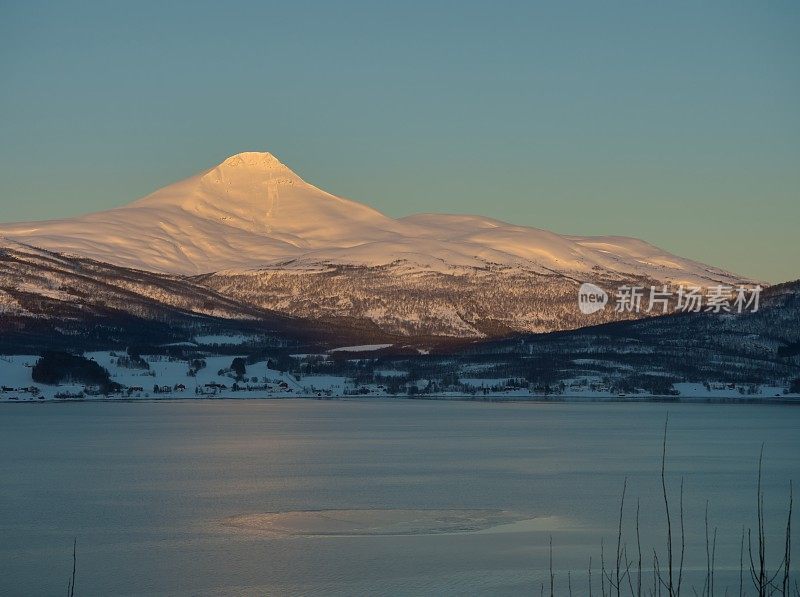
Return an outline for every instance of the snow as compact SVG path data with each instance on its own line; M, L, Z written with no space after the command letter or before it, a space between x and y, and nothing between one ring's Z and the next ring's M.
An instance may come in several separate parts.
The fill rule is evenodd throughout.
M105 351L84 353L85 357L93 360L109 371L111 380L128 388L137 387L142 390L125 391L114 396L118 398L189 398L218 395L246 397L288 397L302 392L303 388L288 374L269 369L265 361L247 365L245 380L237 383L244 388L249 384L258 387L250 391L245 389L235 392L230 391L236 379L227 373L234 356L213 356L205 358L206 366L190 377L188 361L172 360L164 356L142 355L149 368L130 368L119 365L117 353ZM55 399L57 394L69 393L77 395L86 390L83 384L61 384L57 386L34 383L31 377L31 369L39 357L34 355L15 355L11 356L0 356L0 385L12 390L0 390L0 401L14 398L18 400ZM169 391L157 393L153 391L155 385L169 386ZM32 394L22 389L32 387L38 389L38 394ZM226 389L206 387L206 384L226 385ZM176 388L180 383L185 389ZM257 382L252 382L253 377L257 378ZM282 382L286 388L279 387Z
M681 382L674 384L674 388L678 391L681 396L716 398L743 398L752 397L756 398L775 397L783 397L786 388L778 386L760 385L755 385L755 392L751 394L745 385L730 387L734 384L725 384L719 383L711 384L708 388L702 384L696 383Z
M388 369L378 369L374 371L375 377L407 377L408 372L404 370Z
M270 153L247 152L231 156L215 167L168 186L126 206L70 219L0 225L0 237L60 252L85 256L117 265L158 272L186 274L277 268L323 269L330 264L373 266L405 262L410 270L456 273L465 268L505 267L545 273L555 270L586 278L600 270L619 274L639 275L676 284L739 283L741 277L669 254L641 240L621 237L589 237L567 236L478 216L421 214L395 220L361 203L338 197L307 183Z
M193 338L195 343L203 345L240 345L259 340L259 336L233 335L198 335Z
M269 368L265 361L246 365L245 379L237 382L229 370L234 356L205 356L206 366L190 376L188 362L158 355L142 355L149 368L129 368L120 364L118 354L106 350L84 354L109 371L112 380L126 387L121 393L111 395L110 399L178 399L211 397L244 398L341 397L359 392L365 397L389 397L386 387L379 383L357 384L351 378L331 375L307 375L297 379L290 375ZM506 388L507 378L464 377L461 381L479 391L478 398L494 398L514 400L554 399L573 400L624 400L641 401L651 399L653 395L643 392L622 396L611 392L597 379L585 377L565 381L564 394L546 395L527 389ZM63 384L56 386L33 383L30 370L39 358L34 355L0 356L0 402L54 400L57 394L99 399L104 396L92 396L82 384ZM713 383L708 386L698 383L675 383L680 399L689 401L766 399L797 400L800 396L785 393L786 387L766 385L753 386ZM444 399L465 398L460 392L444 391L432 396ZM375 372L382 376L402 376L407 372L387 369ZM421 393L428 385L428 380L422 379L415 382ZM154 392L155 384L163 390ZM235 382L239 389L232 390Z
M32 383L30 369L35 364L39 357L34 355L15 355L13 356L4 356L0 357L0 384L7 386L13 386L17 387L30 385Z
M372 344L370 345L361 345L340 347L329 350L328 352L368 352L375 351L391 347L393 344Z
M459 380L470 387L481 388L504 387L509 379L507 378L463 378Z

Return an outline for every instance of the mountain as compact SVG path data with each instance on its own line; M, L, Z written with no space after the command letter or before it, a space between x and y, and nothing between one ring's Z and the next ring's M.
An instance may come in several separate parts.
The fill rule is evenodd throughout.
M218 335L251 337L262 346L340 341L351 333L353 341L364 337L371 330L337 326L333 321L322 324L300 320L247 304L221 295L183 276L161 274L125 268L89 259L69 256L6 240L0 239L0 352L38 351L41 347L122 348L133 344L148 345L193 341L196 336Z
M669 254L640 240L620 237L582 237L566 236L483 217L425 214L394 220L360 203L340 198L308 184L269 153L248 152L232 156L214 168L164 188L123 207L71 219L0 225L0 235L31 245L134 268L180 274L199 274L228 270L324 263L376 266L405 260L430 269L476 268L490 266L514 266L540 273L589 273L595 269L687 283L739 280L732 274Z
M473 377L526 378L540 385L566 384L566 393L596 385L622 392L634 392L639 388L655 394L670 393L674 384L733 384L752 385L765 384L780 388L788 388L793 380L800 380L800 280L768 287L763 293L759 311L739 313L684 313L632 321L625 321L542 335L519 335L504 340L475 343L463 351L443 358L459 364L459 372Z
M758 312L728 313L699 312L618 322L547 334L519 334L500 340L483 340L437 350L426 354L389 352L361 354L364 360L329 359L324 361L300 360L293 369L304 374L341 375L393 386L392 392L414 394L418 392L449 392L460 395L550 396L601 397L656 395L716 399L793 399L783 394L790 389L796 394L800 385L800 281L772 286L763 292Z
M307 183L270 153L251 152L234 155L213 168L159 190L124 207L69 219L0 225L0 237L26 245L135 270L169 275L249 307L311 320L344 321L398 335L468 337L500 336L515 331L539 332L566 329L632 316L607 310L587 317L577 311L576 288L587 280L610 289L622 284L707 286L750 282L734 274L673 255L633 238L567 236L478 216L423 214L394 219L360 203L335 196Z

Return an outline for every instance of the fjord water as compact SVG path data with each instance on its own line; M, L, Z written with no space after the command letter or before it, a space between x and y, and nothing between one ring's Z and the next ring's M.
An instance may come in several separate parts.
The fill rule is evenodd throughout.
M78 538L76 595L456 594L537 594L548 573L548 539L552 535L557 594L567 594L567 570L571 570L575 594L584 594L589 555L599 590L600 540L605 537L607 561L615 556L620 492L628 476L624 537L630 559L637 559L633 517L640 498L642 544L646 566L652 561L652 547L664 554L664 515L659 476L661 440L665 416L669 410L668 476L676 515L680 477L684 477L687 539L686 560L691 582L701 583L706 568L703 513L708 499L711 532L717 526L717 588L737 591L741 526L755 526L756 471L759 449L764 442L764 481L769 557L777 566L782 550L789 479L800 481L800 410L789 406L657 404L484 403L403 401L212 401L3 405L0 409L0 595L53 595L66 590L72 564L72 540ZM467 532L421 527L406 533L303 535L267 533L228 521L264 513L286 513L293 521L326 510L366 511L370 523L385 517L395 522L413 511L493 511L513 513L515 522ZM645 570L644 581L652 586L652 576Z

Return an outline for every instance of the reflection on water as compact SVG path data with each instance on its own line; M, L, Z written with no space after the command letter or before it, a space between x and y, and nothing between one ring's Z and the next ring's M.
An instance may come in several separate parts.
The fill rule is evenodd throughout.
M664 415L670 410L668 481L675 501L682 476L685 484L688 578L705 571L703 512L708 499L711 526L718 527L717 556L719 593L736 578L742 525L755 525L755 474L759 448L764 441L768 559L774 562L781 547L789 479L800 480L800 409L787 406L622 404L495 404L415 401L325 402L296 400L149 403L0 405L0 595L53 595L64 590L71 571L72 538L78 537L78 595L448 594L535 594L548 575L548 542L552 535L556 576L564 586L570 570L574 587L584 586L589 555L598 563L601 537L615 544L620 493L628 477L624 540L632 547L636 499L640 500L642 542L646 553L664 550L664 517L658 472Z
M509 527L515 523L526 521L525 517L511 512L494 510L419 510L397 509L363 509L359 510L333 510L299 511L242 515L226 519L222 524L236 529L276 536L306 536L423 535L469 533Z

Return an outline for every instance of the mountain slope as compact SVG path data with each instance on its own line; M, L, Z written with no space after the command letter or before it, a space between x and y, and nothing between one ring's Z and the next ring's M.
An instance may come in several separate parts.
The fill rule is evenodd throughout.
M139 343L156 344L191 340L195 334L212 333L257 335L263 343L303 342L348 337L359 339L370 330L354 332L327 322L323 325L302 321L223 296L183 276L167 275L124 268L88 259L72 257L0 239L0 352L22 346L45 347L72 345L105 348Z
M113 266L169 275L182 289L203 287L241 309L246 307L368 330L404 336L495 337L515 331L542 332L574 328L634 316L610 311L587 317L577 311L576 291L581 282L591 281L610 290L622 284L708 286L748 282L733 274L667 253L643 241L631 238L567 236L478 216L425 214L393 219L363 204L337 197L307 183L269 153L250 152L234 155L215 167L164 188L123 207L69 219L0 225L0 238ZM158 301L164 299L160 290L151 289Z
M214 168L164 188L126 206L71 219L0 225L0 236L52 250L89 257L117 265L167 273L198 274L233 269L252 269L313 263L330 263L354 265L386 265L402 259L430 269L472 268L499 265L543 273L588 273L599 269L678 282L706 284L710 281L739 281L733 274L672 255L636 239L571 237L482 217L423 214L394 220L362 204L332 195L307 183L269 153L248 152L232 156Z
M279 267L254 271L224 272L196 277L197 282L214 289L218 293L264 308L311 320L353 318L372 323L387 333L413 337L446 336L457 338L484 337L500 337L516 331L541 332L569 329L632 317L629 313L619 314L611 308L589 315L582 314L578 308L577 297L578 281L557 273L543 273L510 267L461 268L449 270L423 269L417 264L401 261L387 265L359 266L329 264L315 268ZM652 281L644 277L623 276L615 278L597 272L593 279L608 288L624 283L648 287Z
M528 377L540 384L577 383L576 388L597 383L628 392L642 387L656 394L673 383L735 382L745 384L765 383L785 387L800 376L800 280L770 287L764 291L758 312L728 313L689 313L631 321L619 322L545 335L521 335L499 341L476 343L462 353L465 362L487 362L483 375L509 377L517 376Z

